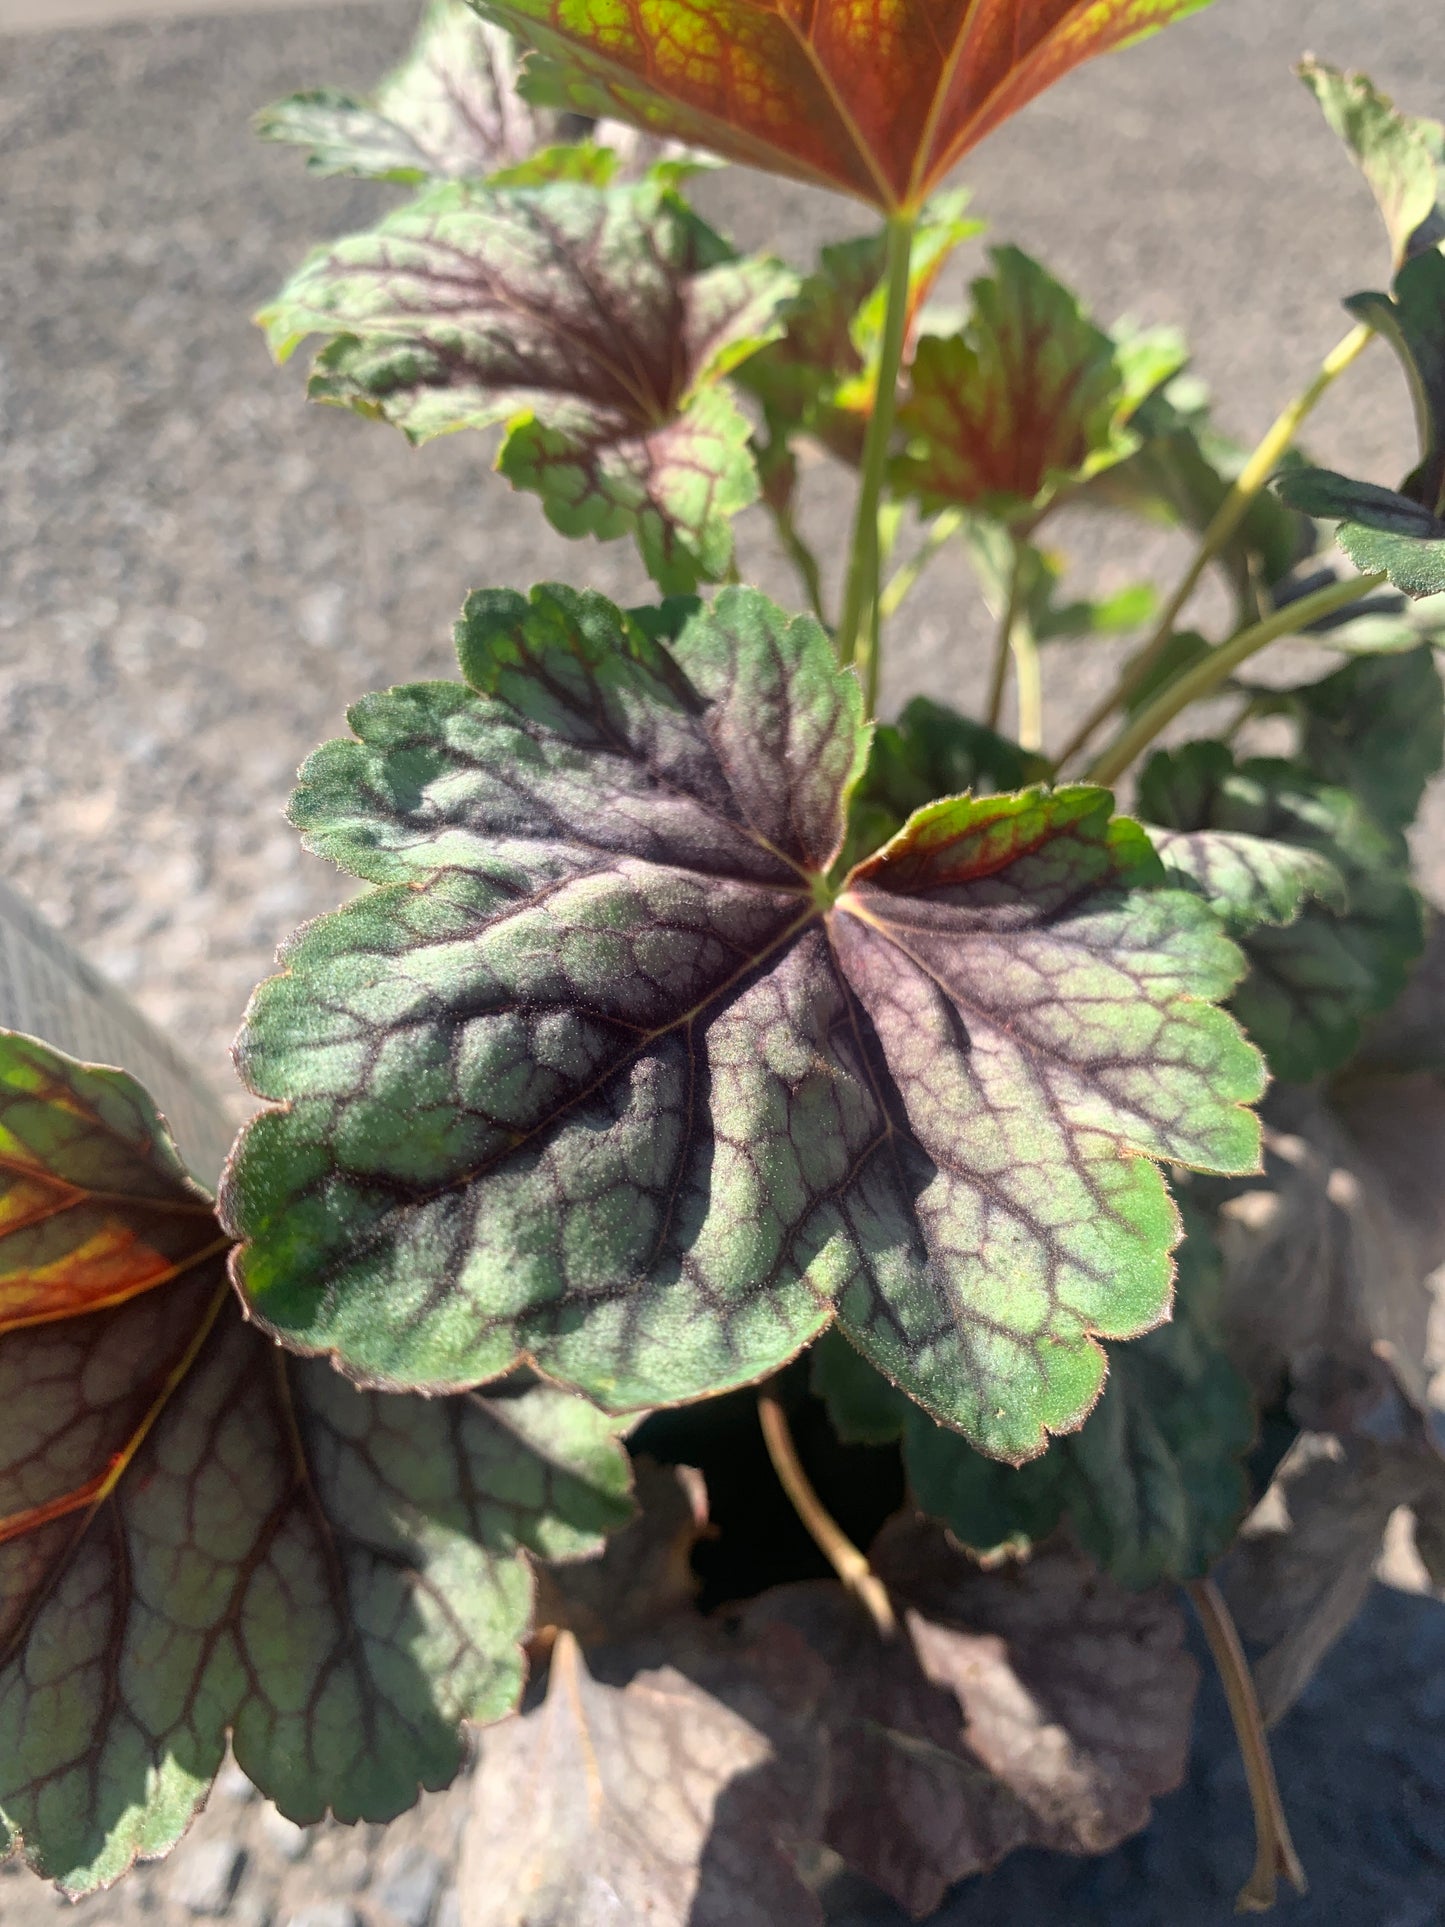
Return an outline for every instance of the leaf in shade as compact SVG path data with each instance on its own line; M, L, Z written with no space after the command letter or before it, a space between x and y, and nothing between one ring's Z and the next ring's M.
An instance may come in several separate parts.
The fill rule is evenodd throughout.
M785 442L802 433L814 438L844 462L858 464L877 395L886 293L886 235L880 231L823 248L817 269L805 279L787 309L783 336L764 348L739 370L739 383L762 402L775 441ZM913 240L904 358L906 367L924 307L945 262L962 242L982 231L985 223L964 217L968 194L960 190L936 197L923 212Z
M963 534L991 615L1001 621L1012 598L1016 614L1039 644L1129 633L1152 619L1158 607L1157 591L1150 582L1138 582L1098 599L1062 600L1059 593L1068 558L1021 539L1001 523L985 517L969 517Z
M1445 921L1437 911L1427 911L1427 932L1424 950L1401 997L1369 1029L1352 1065L1361 1070L1411 1074L1422 1071L1445 1073L1445 957Z
M294 1820L389 1818L453 1776L462 1762L461 1721L497 1719L517 1703L532 1595L524 1550L562 1559L591 1552L629 1514L627 1461L611 1425L579 1400L542 1386L437 1402L360 1393L325 1365L291 1360L245 1323L224 1274L226 1240L144 1093L124 1074L82 1066L27 1038L0 1033L0 1852L20 1846L33 1866L71 1892L86 1891L174 1844L205 1797L230 1737L243 1771Z
M1435 246L1445 239L1445 217L1440 210L1445 198L1445 126L1405 115L1362 74L1344 72L1307 57L1297 71L1316 98L1333 130L1345 142L1369 184L1384 217L1397 265L1422 248Z
M1445 252L1434 247L1406 264L1396 276L1392 295L1369 293L1355 296L1345 305L1392 344L1405 374L1414 406L1422 463L1401 485L1401 492L1438 516L1445 516Z
M1141 712L1164 688L1213 653L1213 646L1199 631L1177 630L1171 634L1155 659L1125 702L1126 712L1131 718Z
M638 1508L632 1520L611 1534L599 1558L539 1569L535 1623L573 1633L584 1644L628 1638L651 1631L660 1621L693 1604L699 1585L691 1563L694 1547L710 1534L707 1489L701 1473L694 1467L661 1464L645 1456L633 1459L634 1497Z
M555 0L475 0L479 11L515 32L552 62L538 93L585 114L613 116L714 149L728 158L851 193L882 209L918 208L963 156L1038 94L1091 57L1131 43L1207 4L1207 0L906 0L885 14L826 0L803 13L779 0L681 0L660 9L616 10Z
M1291 692L1290 703L1301 724L1300 758L1319 779L1351 789L1377 821L1392 830L1404 830L1414 821L1429 780L1439 772L1445 757L1445 697L1433 649L1427 642L1407 653L1360 657L1318 682Z
M294 95L260 112L256 129L263 138L310 147L308 167L323 175L349 174L413 185L434 178L480 178L525 161L556 136L555 116L536 112L516 92L518 58L507 34L483 22L460 0L430 0L413 45L401 65L383 80L369 101L330 88Z
M876 1541L872 1556L900 1609L901 1637L883 1644L852 1600L832 1582L780 1588L749 1603L734 1627L683 1619L649 1642L581 1654L571 1642L561 1647L542 1707L486 1736L463 1864L463 1888L478 1897L470 1927L513 1927L518 1920L593 1923L646 1919L660 1927L760 1927L822 1918L791 1862L825 1847L920 1918L935 1909L948 1887L1026 1844L1083 1854L1104 1851L1146 1824L1151 1801L1178 1783L1184 1769L1195 1679L1176 1606L1160 1595L1127 1596L1070 1553L1047 1552L1007 1581L980 1575L935 1529L901 1518Z
M1093 1403L1104 1361L1090 1334L1126 1337L1157 1323L1167 1301L1177 1217L1154 1159L1218 1170L1254 1167L1260 1060L1213 1001L1233 988L1239 955L1198 900L1169 888L1146 838L1094 788L945 802L921 811L881 853L838 878L846 805L867 753L860 694L815 621L787 618L754 591L727 590L665 649L598 597L551 587L474 595L457 633L466 685L421 684L368 698L350 713L358 738L325 746L308 761L292 812L311 846L379 887L301 933L253 1004L239 1049L246 1079L277 1106L251 1123L230 1169L223 1212L247 1245L238 1267L255 1316L295 1346L338 1354L364 1382L442 1388L486 1381L524 1357L617 1410L685 1400L755 1379L791 1358L837 1315L871 1359L936 1414L1000 1456L1027 1458Z
M433 188L367 232L319 249L259 318L280 361L310 333L329 337L310 382L311 396L389 420L416 442L461 428L507 427L497 466L515 485L538 493L552 523L568 535L635 536L649 571L665 590L685 592L725 573L734 554L730 518L758 497L747 422L720 383L723 376L780 329L779 310L795 281L776 261L741 258L656 177L631 188L603 190L566 182L531 189Z
M1292 763L1264 758L1238 765L1223 744L1203 742L1153 756L1140 779L1139 809L1151 823L1188 839L1170 841L1164 858L1222 904L1235 903L1237 917L1280 917L1292 902L1303 905L1291 922L1257 927L1241 938L1251 970L1234 997L1233 1009L1280 1077L1303 1081L1344 1064L1359 1042L1364 1019L1385 1010L1399 994L1423 942L1420 903L1408 880L1408 857L1402 838L1378 826L1348 791L1325 784ZM1316 864L1298 864L1278 850L1261 850L1260 842L1298 849L1324 859L1343 878L1349 900L1346 915L1328 906L1335 887Z
M942 796L1019 790L1045 780L1050 772L1046 758L1028 752L988 728L927 697L917 697L906 706L895 725L874 725L865 769L850 798L845 863L862 859L897 834L916 811Z
M1432 1512L1445 1500L1445 1464L1429 1446L1305 1433L1296 1442L1222 1573L1223 1590L1242 1633L1262 1650L1252 1668L1262 1714L1269 1725L1278 1721L1299 1698L1325 1657L1362 1608L1372 1588L1386 1530L1395 1511L1404 1505Z
M1219 1261L1205 1221L1190 1212L1171 1323L1114 1353L1103 1397L1078 1432L1054 1441L1042 1458L1015 1469L984 1457L910 1405L833 1332L816 1349L812 1382L842 1438L876 1445L901 1438L912 1490L919 1504L987 1565L1028 1550L1067 1519L1080 1543L1121 1584L1135 1588L1199 1577L1229 1545L1245 1509L1247 1489L1241 1460L1254 1439L1254 1410L1247 1388L1229 1364L1215 1332Z
M1035 510L1064 482L1082 480L1136 452L1141 442L1128 425L1143 401L1179 370L1185 350L1171 333L1118 342L1089 321L1073 295L1019 249L1002 248L991 251L994 277L973 284L973 315L961 332L946 339L927 335L919 342L899 420L910 447L893 465L894 483L932 506L984 507L1012 518Z

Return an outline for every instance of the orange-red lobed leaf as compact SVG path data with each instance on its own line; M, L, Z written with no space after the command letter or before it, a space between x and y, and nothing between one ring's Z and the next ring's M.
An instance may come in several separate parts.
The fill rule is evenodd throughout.
M512 29L561 66L548 91L580 110L621 116L656 131L703 144L734 159L850 192L884 209L915 208L964 155L1043 90L1092 56L1126 45L1207 4L1209 0L472 0L479 11Z

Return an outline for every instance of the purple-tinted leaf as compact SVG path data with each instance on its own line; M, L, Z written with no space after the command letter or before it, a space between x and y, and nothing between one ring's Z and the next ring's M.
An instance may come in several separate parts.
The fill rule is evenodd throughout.
M455 1386L487 1380L523 1356L617 1410L683 1400L757 1378L788 1359L837 1315L879 1367L938 1416L1002 1457L1026 1458L1089 1409L1104 1371L1092 1334L1133 1336L1166 1314L1178 1220L1155 1159L1222 1170L1254 1166L1260 1061L1212 1001L1232 989L1239 956L1203 903L1169 887L1146 837L1093 788L949 801L921 811L882 852L839 879L846 804L868 747L857 683L837 668L822 629L730 589L664 647L599 599L552 588L474 595L457 634L466 685L421 684L369 698L351 712L357 737L314 754L292 808L311 845L380 887L302 932L254 1003L239 1051L246 1077L278 1106L252 1123L230 1171L224 1211L247 1245L238 1270L256 1315L295 1346L337 1353L367 1383Z
M780 330L779 309L795 281L776 261L738 258L661 179L607 191L566 182L531 188L436 187L370 231L319 250L260 318L283 361L308 333L328 336L310 385L311 396L389 420L416 442L462 428L507 427L498 465L514 484L539 493L550 519L567 534L635 535L650 573L669 592L726 574L733 552L730 519L759 494L745 420L719 383L740 361Z

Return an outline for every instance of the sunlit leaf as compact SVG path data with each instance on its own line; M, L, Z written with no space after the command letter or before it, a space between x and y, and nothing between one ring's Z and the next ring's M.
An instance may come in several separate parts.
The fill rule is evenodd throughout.
M1230 992L1240 961L1204 904L1170 888L1146 838L1094 788L945 802L920 812L882 853L838 879L847 798L867 752L859 689L814 621L790 620L752 591L727 590L664 649L597 597L551 588L474 595L457 633L465 684L422 684L371 697L351 711L356 736L313 755L292 807L311 847L379 886L301 933L253 1004L239 1051L247 1080L279 1105L252 1122L230 1170L223 1211L247 1246L238 1268L256 1317L300 1347L338 1353L365 1382L441 1387L484 1382L525 1356L616 1409L681 1401L752 1380L787 1360L838 1315L872 1359L932 1411L999 1455L1024 1459L1093 1403L1104 1365L1091 1333L1123 1337L1154 1325L1166 1306L1177 1219L1155 1159L1216 1169L1253 1168L1260 1061L1213 1001Z
M1227 1360L1215 1330L1218 1260L1204 1220L1190 1213L1170 1324L1114 1352L1103 1398L1078 1432L1054 1441L1044 1456L1016 1469L986 1458L907 1403L836 1334L829 1333L814 1355L813 1384L844 1440L873 1444L902 1439L911 1488L920 1506L987 1563L1028 1551L1066 1520L1084 1546L1119 1583L1135 1588L1200 1576L1230 1543L1247 1503L1242 1457L1254 1440L1254 1411L1247 1389Z
M740 383L762 402L776 442L808 434L845 462L858 463L876 398L882 339L886 237L881 231L822 248L818 268L805 279L786 311L786 327L780 339L761 350L740 372ZM914 238L910 264L910 293L904 359L909 360L925 302L945 261L962 242L981 231L985 223L963 217L968 195L958 192L937 197L924 211Z
M771 259L741 260L668 186L653 178L632 188L600 190L569 182L528 189L434 188L371 230L320 249L259 318L283 361L309 333L329 337L309 386L312 396L390 420L416 442L461 428L507 427L497 465L515 485L538 493L552 522L566 534L634 535L650 572L666 591L682 591L725 574L733 555L731 516L757 498L759 481L747 445L750 427L719 381L780 326L779 307L796 283Z
M714 149L726 157L853 193L883 209L917 208L966 153L1047 87L1090 57L1135 41L1203 6L1208 0L898 0L890 8L861 10L830 0L803 11L777 0L670 0L670 5L623 10L579 0L475 0L479 11L515 32L557 63L542 85L545 97L589 114L611 115Z
M581 1653L570 1639L559 1646L543 1703L522 1720L485 1736L462 1871L479 1927L513 1927L522 1918L596 1927L624 1918L669 1927L780 1927L823 1918L792 1867L792 1856L825 1847L919 1918L934 1911L949 1886L1027 1844L1076 1853L1101 1853L1147 1823L1151 1800L1176 1785L1184 1770L1194 1682L1176 1606L1160 1595L1125 1595L1074 1555L1048 1551L1005 1586L980 1574L938 1531L904 1518L886 1528L872 1555L900 1610L901 1636L885 1644L839 1586L829 1583L780 1588L748 1604L735 1631L684 1619L650 1641Z
M1300 64L1299 75L1317 99L1331 127L1347 145L1375 195L1386 224L1397 264L1416 252L1445 240L1445 125L1404 115L1364 74L1343 72L1309 57Z
M1153 825L1189 835L1224 832L1230 844L1175 845L1181 871L1206 880L1213 851L1213 885L1249 915L1277 914L1307 891L1326 900L1308 903L1282 928L1265 923L1241 938L1251 969L1233 998L1233 1009L1279 1076L1300 1081L1341 1066L1359 1042L1364 1018L1386 1009L1400 992L1424 941L1419 900L1410 886L1404 839L1377 826L1353 796L1282 760L1260 759L1238 765L1222 743L1199 742L1153 756L1140 778L1139 811ZM1313 865L1294 868L1278 852L1261 852L1257 841L1294 846L1324 858L1343 879L1349 901L1346 915L1327 907L1331 886Z
M1178 371L1185 352L1176 336L1141 337L1122 345L1088 320L1073 295L1019 249L992 250L993 278L974 283L972 318L952 337L923 336L912 362L910 391L898 414L910 451L894 464L895 483L931 505L983 506L1012 518L1037 509L1060 485L1089 476L1137 451L1141 439L1128 426L1143 400Z
M555 116L533 110L516 92L518 61L511 39L498 28L484 23L460 0L430 0L411 50L368 100L333 89L314 90L281 100L257 115L256 128L261 137L309 147L308 167L324 175L348 174L412 184L435 178L480 178L526 160L556 136Z
M122 1073L86 1068L31 1040L3 1032L0 1041L0 1532L0 1852L19 1845L34 1866L73 1892L116 1878L136 1856L164 1852L183 1832L232 1743L244 1772L294 1820L388 1818L454 1775L463 1759L460 1723L505 1715L519 1694L532 1588L524 1551L565 1558L587 1553L628 1514L626 1458L606 1420L566 1393L533 1386L438 1402L360 1393L323 1363L298 1363L245 1323L225 1275L226 1239L143 1091Z

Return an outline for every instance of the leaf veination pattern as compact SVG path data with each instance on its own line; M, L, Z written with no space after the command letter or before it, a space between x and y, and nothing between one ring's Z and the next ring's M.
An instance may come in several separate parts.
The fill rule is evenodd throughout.
M380 887L297 935L249 1013L238 1056L253 1089L277 1103L245 1132L222 1198L252 1312L294 1346L336 1353L364 1383L442 1388L486 1381L523 1357L616 1410L679 1401L759 1378L840 1317L868 1356L911 1396L1000 1456L1026 1458L1089 1409L1104 1363L1091 1334L1134 1335L1166 1314L1177 1217L1153 1158L1217 1169L1254 1168L1261 1067L1229 1018L1209 1006L1235 983L1239 956L1204 905L1170 888L1141 830L1111 818L1108 793L1085 788L935 804L841 881L833 870L867 743L856 682L835 667L824 631L747 591L727 590L664 648L599 598L551 587L474 595L457 632L465 685L423 684L369 698L351 713L357 740L325 745L307 764L292 810L310 845Z
M778 312L796 281L777 261L739 258L660 178L603 190L572 181L505 190L450 183L431 189L372 229L318 250L259 319L281 361L310 333L329 337L310 382L311 397L383 417L417 443L462 428L508 427L497 465L515 486L540 494L547 514L564 535L635 536L649 570L666 591L683 593L726 572L733 554L730 517L758 497L747 422L720 384L722 376L783 326Z
M517 1703L532 1594L523 1549L561 1558L589 1553L628 1514L626 1460L610 1424L580 1401L547 1387L437 1402L363 1394L324 1364L292 1360L244 1322L224 1274L225 1239L141 1089L120 1073L89 1069L10 1032L0 1035L0 1284L8 1316L0 1332L0 1853L20 1844L35 1867L72 1892L102 1884L178 1839L221 1764L228 1732L245 1771L294 1819L390 1817L458 1770L461 1720L499 1718ZM168 1226L167 1269L155 1266L157 1223Z
M671 0L601 8L591 0L473 0L479 12L513 30L560 66L547 80L546 96L591 115L616 115L662 133L708 146L729 158L849 192L883 209L916 208L964 155L1037 95L1087 59L1138 40L1206 4L1208 0L878 0L870 6L827 0L801 8L791 0Z

